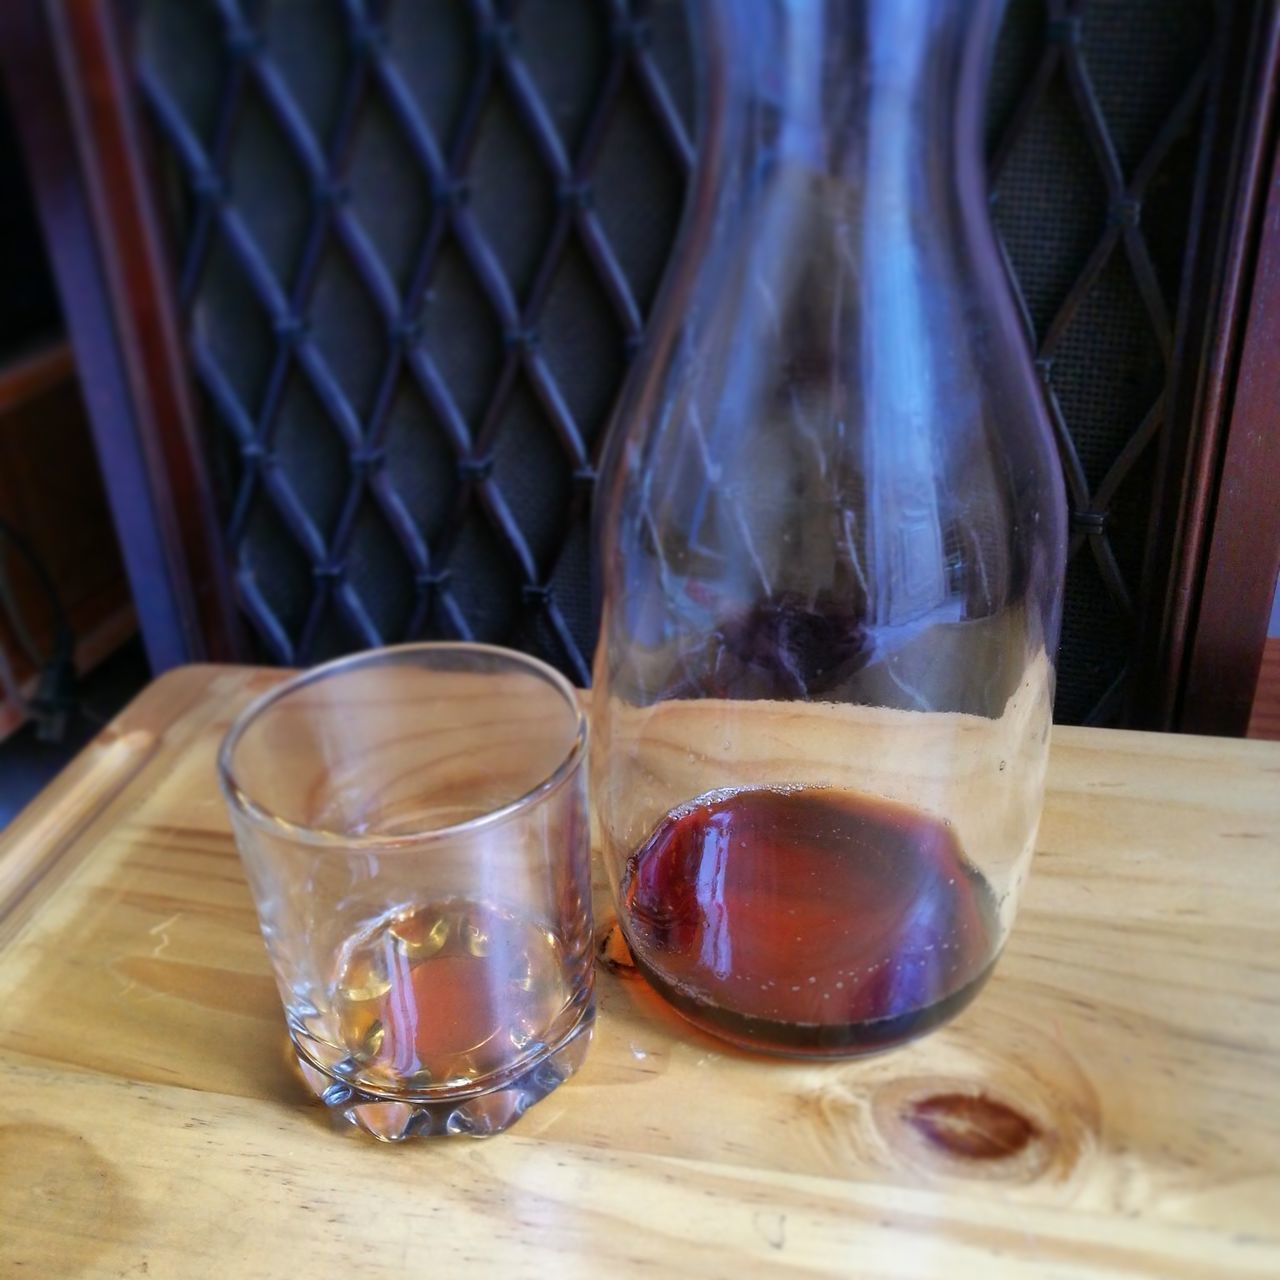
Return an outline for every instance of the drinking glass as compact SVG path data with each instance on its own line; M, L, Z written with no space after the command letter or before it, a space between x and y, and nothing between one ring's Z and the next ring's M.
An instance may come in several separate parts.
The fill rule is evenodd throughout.
M313 1091L337 1114L385 1142L417 1135L489 1134L502 1130L576 1070L585 1055L594 1013L588 828L583 764L587 731L571 685L533 658L480 644L414 644L364 653L318 667L273 689L240 714L220 749L219 774L302 1073Z

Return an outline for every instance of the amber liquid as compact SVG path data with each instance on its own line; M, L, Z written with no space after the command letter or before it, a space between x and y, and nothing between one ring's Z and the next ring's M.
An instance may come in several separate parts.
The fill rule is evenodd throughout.
M574 968L554 931L494 907L467 900L452 900L402 909L383 918L346 944L330 996L340 1042L346 1053L340 1075L388 1094L441 1086L460 1087L508 1068L541 1050L572 998Z
M972 999L990 972L999 944L998 908L990 885L965 858L949 825L904 805L824 788L780 788L712 792L669 814L628 861L622 887L622 924L638 968L681 1013L707 1030L751 1047L783 1053L849 1054L876 1051L913 1038L954 1015Z

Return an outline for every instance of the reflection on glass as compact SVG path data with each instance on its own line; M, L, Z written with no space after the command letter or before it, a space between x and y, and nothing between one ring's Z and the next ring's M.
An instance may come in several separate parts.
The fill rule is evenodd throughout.
M986 0L852 0L847 4L710 2L691 6L704 72L703 161L687 212L681 254L614 432L601 511L605 616L595 672L593 790L620 920L640 968L691 1019L745 1043L794 1052L857 1052L902 1040L956 1012L979 988L1008 934L1041 806L1064 556L1062 483L1048 425L988 220L978 147L981 90L999 6Z

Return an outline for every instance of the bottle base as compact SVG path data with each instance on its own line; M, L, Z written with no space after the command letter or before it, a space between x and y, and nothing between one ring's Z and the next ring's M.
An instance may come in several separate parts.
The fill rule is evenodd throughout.
M919 1008L852 1023L792 1023L739 1013L694 996L669 982L647 964L634 946L630 948L632 962L654 991L688 1022L706 1033L750 1052L793 1058L853 1058L874 1056L918 1039L953 1019L974 1000L993 972L998 956L971 980L939 1000Z

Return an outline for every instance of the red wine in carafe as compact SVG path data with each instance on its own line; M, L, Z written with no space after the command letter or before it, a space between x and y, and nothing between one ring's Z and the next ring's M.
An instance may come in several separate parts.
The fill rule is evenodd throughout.
M780 1052L850 1054L875 1051L915 1036L952 1016L975 996L993 965L1000 938L997 904L986 880L965 857L949 824L905 805L827 788L781 787L711 792L668 814L626 864L622 889L622 925L638 967L667 999L696 1025L750 1047Z

